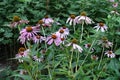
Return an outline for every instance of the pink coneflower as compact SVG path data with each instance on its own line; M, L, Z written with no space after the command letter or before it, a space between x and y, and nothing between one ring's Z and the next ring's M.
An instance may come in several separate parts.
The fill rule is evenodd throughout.
M33 39L37 34L38 31L39 33L39 28L35 27L27 26L29 27L27 27L24 29L20 31L20 35L18 39L19 39L22 44L23 44L27 41L33 40Z
M90 24L94 23L90 18L86 16L86 12L82 12L81 15L76 17L75 19L79 25L80 24L81 24L85 22L86 24Z
M69 29L60 28L57 32L59 35L60 33L60 38L66 38L69 34Z
M54 42L56 46L59 46L61 42L61 39L59 34L57 33L55 33L50 36L48 36L46 40L47 44L51 45L53 42Z
M24 23L28 24L29 21L27 20L21 20L19 16L14 16L13 19L13 21L10 25L11 28L17 27L16 26Z
M76 25L75 15L73 14L71 14L70 17L69 16L66 22L67 23L69 23L69 25Z
M51 25L55 22L54 21L53 19L48 17L48 15L47 15L41 20L44 22L44 26L49 26L47 27L53 26Z
M112 6L114 7L118 7L118 3L116 2L115 4L114 2Z
M29 49L26 50L25 48L21 47L18 52L18 54L16 54L16 59L20 60L19 61L19 62L23 62L23 60L19 58L26 57L28 57L30 51L29 50Z
M71 43L70 43L65 46L72 46L72 51L77 49L81 54L83 50L84 49L80 48L82 47L77 44L77 40L75 39L73 39Z
M109 0L110 2L114 2L114 0Z
M113 58L115 57L115 53L114 55L113 51L106 51L105 53L108 57Z
M108 40L106 37L103 37L101 41L100 39L98 44L100 45L101 43L102 47L104 47L108 48L113 46L113 43L109 41Z
M94 55L91 55L91 59L96 61L97 59L98 61L98 56Z
M40 42L45 41L46 38L40 35L36 35L35 37L34 35L33 41L38 44L38 43L42 43Z
M119 13L115 10L111 11L110 13L118 15L120 15L120 13Z
M37 26L44 26L45 25L43 20L39 20L37 24Z
M33 59L38 62L42 62L44 59L43 55L42 57L33 56Z
M86 46L85 47L86 49L91 47L91 45L92 44L88 43L84 45ZM91 48L92 52L94 51L94 48Z
M27 73L27 71L22 69L21 69L19 73L22 75L28 74Z
M108 27L103 23L101 22L97 24L98 25L93 28L96 28L97 32L100 28L101 32L103 32L107 31L107 29Z

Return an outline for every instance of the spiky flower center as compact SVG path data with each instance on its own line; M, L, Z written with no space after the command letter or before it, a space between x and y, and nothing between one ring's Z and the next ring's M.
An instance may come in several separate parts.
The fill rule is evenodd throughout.
M112 51L109 51L108 54L112 54Z
M64 30L62 29L58 32L63 33L64 33Z
M77 39L72 39L72 43L76 44L78 42Z
M108 42L108 39L105 37L103 37L102 40L105 44L106 43Z
M32 32L33 30L31 26L27 26L29 27L26 27L26 31L28 32Z
M91 44L87 44L88 47L91 47Z
M69 16L73 19L75 19L75 15L73 14L72 14Z
M38 23L39 24L43 24L44 23L43 20L39 20Z
M92 58L93 60L97 60L97 56L93 55Z
M24 55L24 52L21 52L18 54L23 55Z
M61 41L64 41L66 39L62 38L61 37Z
M82 16L86 16L86 12L81 12L80 16L81 15Z
M20 52L24 52L26 49L23 47L21 47L21 49L20 47L18 51Z
M66 26L61 27L64 29L66 29Z
M55 39L58 37L54 34L52 34L52 38Z
M105 26L104 25L104 23L100 22L99 25L101 27Z
M17 22L21 20L19 16L14 16L13 19L14 22Z
M47 14L45 17L46 19L49 18Z
M39 39L42 37L39 35L37 35L36 38Z

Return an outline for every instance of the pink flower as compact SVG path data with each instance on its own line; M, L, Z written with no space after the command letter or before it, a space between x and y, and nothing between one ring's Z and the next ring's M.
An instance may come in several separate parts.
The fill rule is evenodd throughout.
M20 35L18 39L19 39L22 44L23 44L27 41L33 40L33 39L37 34L38 31L39 33L39 28L35 27L27 26L29 27L27 27L24 29L20 31Z
M16 26L24 23L28 24L29 21L27 20L21 20L18 16L14 16L13 19L13 21L10 25L11 28L17 27Z
M34 36L33 41L38 44L38 43L42 43L40 42L45 41L45 37L39 35L35 35L37 36Z
M21 69L19 73L22 75L28 74L27 73L27 71L22 69Z
M16 60L17 58L19 62L23 62L24 61L20 58L25 57L27 58L29 54L30 50L29 49L25 50L25 48L21 47L19 50L18 54L16 54Z
M71 43L70 43L65 46L72 46L72 47L71 51L76 50L78 50L81 54L83 50L81 47L81 45L80 47L77 43L76 45L77 41L76 39L73 39Z
M50 45L54 42L56 46L59 46L61 42L61 39L59 34L55 33L50 36L48 36L46 40L47 44L48 44Z
M60 38L66 38L69 34L69 29L67 28L60 28L57 32L60 36Z
M109 41L108 40L106 37L103 37L101 41L100 39L98 44L100 45L101 43L102 47L104 47L109 48L113 46L113 43Z
M98 60L98 56L95 55L91 55L91 59L97 61Z
M33 59L38 62L42 62L44 59L43 55L42 57L33 56Z
M73 14L71 14L70 17L69 16L66 22L67 23L69 23L69 25L76 25L76 23L77 23L75 19L75 15Z
M46 15L45 18L42 19L43 23L44 21L44 26L49 26L47 27L53 26L51 25L55 22L54 21L53 19L48 17L48 15Z
M101 22L96 25L98 26L93 27L97 29L96 30L97 32L100 28L101 32L103 32L107 31L107 27L108 28L104 23Z
M114 2L114 0L109 0L110 2Z
M82 12L81 15L76 17L75 19L78 24L81 24L85 22L86 24L90 24L94 23L90 18L86 16L86 12Z
M106 51L105 53L108 57L113 58L115 57L115 53L114 55L113 51Z
M114 7L118 7L118 3L113 3L112 7L113 6Z

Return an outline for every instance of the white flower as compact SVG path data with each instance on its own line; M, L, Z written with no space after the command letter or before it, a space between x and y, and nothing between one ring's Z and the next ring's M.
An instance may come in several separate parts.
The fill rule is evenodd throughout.
M104 23L98 23L97 26L93 27L96 28L96 31L101 30L103 32L107 31L107 27L108 28Z
M73 39L71 43L70 43L65 46L72 46L72 51L74 50L78 50L81 54L83 50L84 49L80 48L82 47L76 44L77 40L75 39Z
M22 70L21 68L20 73L22 75L23 75L27 73L27 71L26 70Z
M98 45L102 44L102 46L108 48L113 46L113 43L107 40L108 39L104 37L104 39L103 37L101 41L100 39Z
M66 22L67 23L69 23L69 25L76 25L76 23L77 23L75 19L75 15L73 14L71 14L70 17L69 16Z
M87 24L91 24L95 22L93 21L88 17L87 17L85 12L82 12L81 15L76 17L75 19L78 24L80 23L81 24L85 22Z
M42 62L44 60L43 56L39 58L37 56L33 56L33 59L38 62Z
M118 15L120 15L117 11L114 10L110 12L110 13Z
M114 55L113 51L106 51L105 53L108 57L113 58L115 57L115 53Z

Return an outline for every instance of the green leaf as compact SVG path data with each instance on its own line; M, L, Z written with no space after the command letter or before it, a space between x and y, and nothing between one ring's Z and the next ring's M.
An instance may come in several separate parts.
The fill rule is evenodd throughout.
M13 33L11 33L5 32L4 35L6 38L9 38L13 36Z
M119 49L115 51L116 56L117 55L120 55L120 49Z

